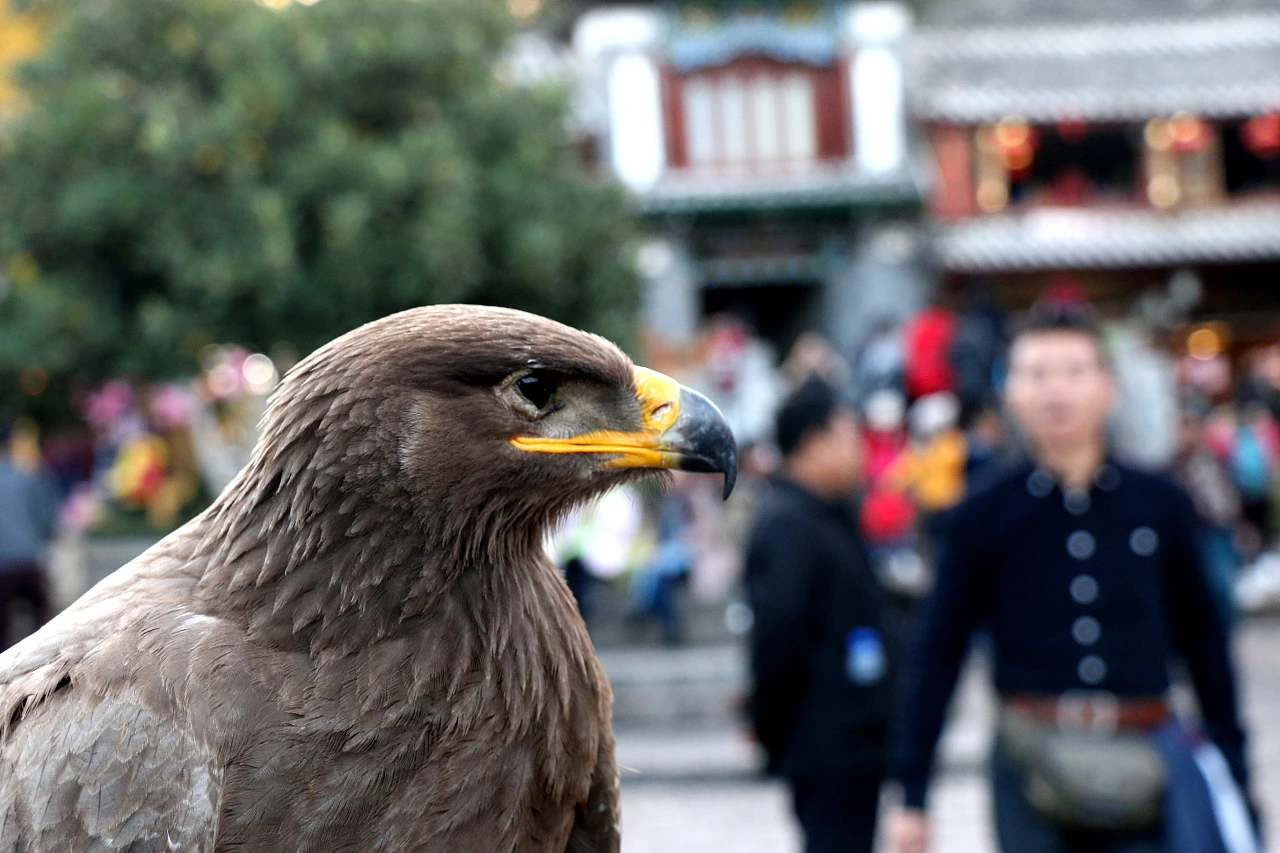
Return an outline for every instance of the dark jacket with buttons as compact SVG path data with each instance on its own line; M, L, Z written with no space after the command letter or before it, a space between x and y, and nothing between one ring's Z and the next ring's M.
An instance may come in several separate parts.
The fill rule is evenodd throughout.
M1089 491L1062 491L1051 475L1028 464L1015 467L958 506L941 549L935 588L920 613L907 669L895 736L893 775L903 783L907 806L923 806L929 773L945 713L971 633L982 624L990 628L994 647L996 688L1003 693L1061 694L1068 691L1105 690L1122 697L1154 697L1169 690L1169 660L1181 656L1188 665L1206 724L1240 780L1247 782L1227 628L1217 609L1194 542L1195 518L1186 495L1167 478L1111 462L1101 467Z
M870 567L849 502L828 502L786 480L776 480L764 496L750 539L746 564L746 585L754 615L750 649L753 680L750 714L756 735L768 754L770 771L790 778L873 773L884 771L899 654L889 601ZM849 647L859 636L863 647Z

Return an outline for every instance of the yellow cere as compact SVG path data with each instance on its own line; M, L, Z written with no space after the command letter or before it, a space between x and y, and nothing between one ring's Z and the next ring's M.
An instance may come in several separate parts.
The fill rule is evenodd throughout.
M641 405L642 415L646 428L662 432L670 428L675 422L679 413L679 384L669 377L663 374L644 367L634 367L637 397Z
M676 421L679 415L680 385L672 379L656 371L637 366L634 371L637 400L640 405L643 428L637 431L599 430L566 438L550 438L522 436L511 439L511 445L526 451L552 453L592 453L615 454L616 458L604 463L606 467L642 467L665 468L678 465L678 455L664 450L662 436Z

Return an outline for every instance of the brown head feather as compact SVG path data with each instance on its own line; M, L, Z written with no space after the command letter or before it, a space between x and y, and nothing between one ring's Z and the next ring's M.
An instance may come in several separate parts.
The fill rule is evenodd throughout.
M394 630L405 617L422 613L448 582L469 570L494 572L497 567L526 564L540 546L547 526L571 505L608 485L599 477L565 478L565 458L544 459L511 448L506 440L528 427L499 404L492 388L515 370L544 367L597 384L618 409L635 408L631 360L609 341L540 317L506 309L475 306L433 306L406 311L362 326L322 347L291 370L273 396L252 461L208 512L214 553L202 587L233 610L249 614L256 630L276 641L302 640L314 650L334 641L356 646ZM611 479L620 482L638 474L619 470Z

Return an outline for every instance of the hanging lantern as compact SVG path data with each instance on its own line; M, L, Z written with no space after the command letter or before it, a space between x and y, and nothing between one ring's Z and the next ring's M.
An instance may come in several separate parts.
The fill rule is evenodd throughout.
M1179 153L1189 153L1204 149L1209 144L1210 134L1208 125L1202 120L1187 112L1178 112L1167 122L1173 150Z
M1253 117L1244 123L1240 131L1241 140L1247 149L1256 156L1263 159L1273 159L1280 155L1280 113L1275 112Z
M997 136L997 125L982 125L975 134L975 145L977 150L976 167L976 185L975 200L978 208L985 213L996 213L1004 209L1009 201L1009 173L1003 157L1003 148Z
M1147 122L1144 131L1144 139L1149 149L1154 152L1161 153L1169 151L1173 144L1173 140L1169 122L1163 119L1153 118Z
M1038 133L1020 117L1012 116L1004 119L995 126L994 139L998 152L1008 173L1015 179L1023 177L1030 171L1038 141Z
M1209 322L1186 328L1185 347L1187 355L1194 359L1202 361L1210 360L1223 352L1230 346L1232 338L1232 328L1223 322Z

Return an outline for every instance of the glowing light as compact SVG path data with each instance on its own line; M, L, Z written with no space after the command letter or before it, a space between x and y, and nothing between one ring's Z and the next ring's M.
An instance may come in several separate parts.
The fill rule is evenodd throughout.
M983 180L977 189L976 198L979 208L987 213L994 213L1003 210L1008 202L1008 188L999 180Z
M276 368L268 356L261 354L254 354L247 357L242 368L242 373L246 384L250 391L261 394L267 392L274 386L277 375Z
M1243 142L1256 156L1266 159L1274 158L1280 155L1280 113L1270 113L1250 118L1241 129L1241 137Z
M995 135L997 143L1003 148L1008 149L1021 147L1028 144L1032 141L1031 134L1031 129L1027 123L1019 117L1011 116L1002 120L995 128Z
M1181 193L1179 183L1173 175L1163 174L1152 177L1148 183L1147 193L1150 201L1156 208L1167 209L1176 205L1180 199Z
M1181 112L1176 114L1169 120L1168 125L1174 147L1180 151L1194 151L1204 147L1208 143L1209 131L1208 126L1202 121L1189 113Z
M1020 172L1029 168L1033 162L1034 156L1034 150L1029 146L1022 146L1006 151L1004 159L1007 168L1013 172Z
M1187 340L1187 349L1192 358L1199 360L1208 360L1219 354L1222 349L1222 342L1217 332L1210 328L1202 327L1191 333Z
M532 19L541 11L542 5L542 0L507 0L507 7L510 14L518 20L525 21Z
M1037 142L1037 132L1020 117L1010 115L996 125L993 131L995 147L1007 171L1016 175L1029 169L1033 161Z
M1161 119L1152 119L1147 122L1144 131L1144 138L1147 145L1152 151L1161 152L1168 151L1174 142L1167 122Z
M211 393L218 398L226 398L235 393L240 383L240 376L234 367L224 362L216 365L208 374L208 386Z

